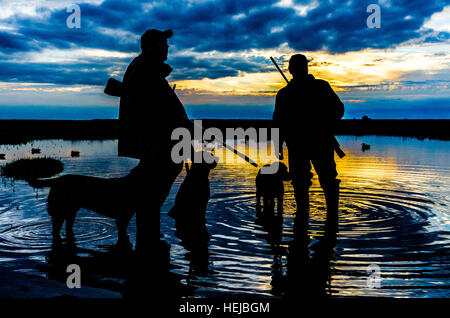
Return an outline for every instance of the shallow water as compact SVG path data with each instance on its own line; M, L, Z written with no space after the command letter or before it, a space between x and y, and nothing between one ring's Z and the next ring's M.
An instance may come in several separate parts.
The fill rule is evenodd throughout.
M358 137L342 136L338 138L347 153L345 159L337 159L339 177L342 181L340 195L339 230L336 241L323 247L324 224L326 215L324 198L316 177L310 192L309 248L305 255L307 262L320 269L313 274L323 283L317 284L323 293L340 296L435 297L450 297L450 264L449 251L450 215L449 204L450 172L448 162L450 142L368 136ZM264 296L286 296L286 280L293 281L304 268L296 267L295 258L291 256L295 244L293 228L296 210L292 186L286 181L283 215L265 222L255 216L255 179L257 169L243 162L218 164L211 174L211 196L208 206L206 226L210 235L208 244L199 244L193 251L175 235L175 221L166 215L173 204L176 191L183 179L184 171L178 178L161 211L161 231L171 247L172 271L184 276L182 283L195 287L194 295L201 297L235 294L254 294ZM46 265L51 248L51 226L45 203L47 190L35 190L23 182L5 180L0 189L0 267L20 272L49 277ZM73 173L103 177L123 176L137 164L136 160L117 157L117 141L79 141L45 140L18 146L0 144L0 153L6 153L7 161L30 156L31 148L41 148L42 155L60 158L65 164L64 174ZM113 221L83 209L78 215L74 228L78 247L87 251L105 251L116 242L116 229ZM371 265L379 266L380 274L380 287L375 289L368 284ZM132 243L135 239L134 217L128 229ZM370 143L371 149L365 152L361 151L361 142ZM82 151L79 158L70 158L71 150ZM269 160L267 156L260 156L262 162ZM104 279L110 278L105 270Z

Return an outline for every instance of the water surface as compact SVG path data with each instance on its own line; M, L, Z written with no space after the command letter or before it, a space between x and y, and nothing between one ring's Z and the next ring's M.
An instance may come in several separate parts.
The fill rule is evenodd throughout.
M341 136L339 140L347 153L345 159L336 159L341 185L340 225L335 242L323 249L322 241L326 214L324 198L316 177L310 192L311 205L307 262L322 267L319 287L323 293L333 296L439 297L449 297L450 273L449 242L450 220L449 210L450 174L448 163L450 152L450 142L368 136L360 137ZM161 231L170 245L172 271L183 276L182 283L194 286L194 295L199 297L222 296L233 294L250 294L271 297L287 296L286 281L292 281L294 273L304 271L292 260L294 236L293 227L296 209L292 186L286 181L283 215L267 223L257 217L255 210L255 179L257 169L243 162L218 164L211 174L211 198L208 205L206 226L210 235L209 241L193 250L175 235L175 221L166 214L171 208L177 190L184 177L184 170L177 180L161 211ZM46 266L51 248L51 224L45 206L47 189L36 191L22 181L12 182L5 180L0 189L0 268L53 279ZM7 161L30 156L31 148L41 148L42 155L60 158L65 164L64 174L71 173L103 177L123 176L138 163L135 159L117 158L117 141L82 141L44 140L21 145L0 145L0 153L6 153ZM83 209L79 214L74 228L78 246L88 254L108 250L116 242L116 228L112 220ZM371 265L379 266L381 279L379 288L371 288L367 285ZM128 229L132 243L136 238L134 217ZM106 270L101 278L114 280L119 285L123 283ZM361 151L361 142L370 143L371 149L365 152ZM70 158L71 149L82 153L79 158ZM260 156L263 163L271 158Z

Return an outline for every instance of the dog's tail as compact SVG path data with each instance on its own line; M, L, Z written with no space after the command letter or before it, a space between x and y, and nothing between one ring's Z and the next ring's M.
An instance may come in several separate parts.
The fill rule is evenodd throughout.
M34 188L43 188L50 187L54 185L58 179L59 178L53 178L51 179L27 179L28 184Z

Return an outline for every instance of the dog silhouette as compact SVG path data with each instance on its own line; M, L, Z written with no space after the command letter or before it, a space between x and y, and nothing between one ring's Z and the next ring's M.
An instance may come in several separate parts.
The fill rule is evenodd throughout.
M275 205L275 199L277 199L278 210L282 209L284 192L284 188L283 181L291 180L288 170L285 164L281 162L275 162L275 163L264 165L258 172L256 179L256 191L257 211L261 211L261 199L263 199L263 209L273 209ZM274 173L267 173L269 174L262 173L263 168L268 170L277 171ZM276 165L278 165L278 169L276 169Z
M137 168L134 168L127 176L119 178L102 178L71 174L51 179L41 179L27 180L30 185L35 188L51 187L47 200L47 209L52 221L52 234L54 240L59 240L62 226L65 220L67 238L74 238L73 227L76 217L78 211L83 208L114 219L118 229L118 243L125 243L129 244L127 229L130 220L135 213L138 207L136 202L138 202L136 193L139 193L138 189L142 177Z
M185 178L179 189L175 199L175 204L169 212L169 216L173 217L176 221L177 235L181 238L188 236L198 236L204 234L208 235L205 227L206 219L206 210L210 195L210 188L209 177L210 171L216 167L218 158L214 157L214 161L210 163L203 161L199 163L193 162L190 168L185 164L187 173Z

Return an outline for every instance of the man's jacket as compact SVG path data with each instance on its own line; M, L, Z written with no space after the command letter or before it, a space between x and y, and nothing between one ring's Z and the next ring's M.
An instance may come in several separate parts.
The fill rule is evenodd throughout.
M179 127L187 127L188 119L183 106L165 78L169 75L172 70L168 64L153 62L141 54L130 63L123 78L122 93L120 101L119 122L119 155L141 159L145 153L151 152L154 146L156 151L161 151L161 145L165 152L170 151L171 142L170 137L173 129Z
M297 147L301 147L307 151L316 151L333 147L333 139L334 128L336 124L342 117L344 113L344 106L329 84L323 80L315 79L313 75L309 74L304 78L291 80L288 85L281 89L277 94L274 115L273 113L274 126L280 128L280 132L281 142L286 141L288 146Z

